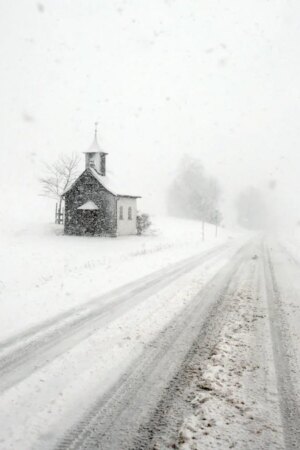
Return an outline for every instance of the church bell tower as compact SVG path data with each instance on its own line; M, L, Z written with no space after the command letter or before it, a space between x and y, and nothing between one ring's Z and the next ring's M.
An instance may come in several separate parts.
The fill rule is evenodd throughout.
M86 169L89 168L96 170L101 176L105 176L106 174L106 157L107 153L104 152L100 147L98 143L97 135L98 131L98 124L96 121L95 126L94 139L92 144L88 150L84 152L85 154L85 161Z

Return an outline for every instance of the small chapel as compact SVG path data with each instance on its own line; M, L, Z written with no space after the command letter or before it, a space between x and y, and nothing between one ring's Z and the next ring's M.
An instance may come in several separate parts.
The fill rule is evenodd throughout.
M136 220L137 212L137 200L139 196L133 195L119 187L117 181L107 174L107 168L106 161L107 153L100 148L97 137L97 125L96 123L93 143L87 151L83 152L85 155L85 170L63 194L65 202L65 210L64 233L70 235L107 236L115 237L125 235L133 235L137 234Z

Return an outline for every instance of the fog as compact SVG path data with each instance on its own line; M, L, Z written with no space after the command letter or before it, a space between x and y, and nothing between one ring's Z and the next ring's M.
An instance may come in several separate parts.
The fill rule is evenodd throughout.
M41 190L39 183L43 161L52 162L62 153L83 152L89 147L93 138L94 121L98 121L101 147L109 154L107 162L109 169L141 195L140 209L159 215L166 211L166 192L184 155L188 154L199 159L208 173L217 177L222 189L222 210L226 224L234 224L236 199L242 189L250 186L261 189L277 224L293 224L299 219L300 167L299 87L300 73L299 47L300 35L300 4L295 0L252 0L244 3L239 0L156 0L152 1L76 0L27 1L9 0L0 2L0 64L1 68L0 101L1 142L0 187L2 221L52 221L54 205L38 195Z

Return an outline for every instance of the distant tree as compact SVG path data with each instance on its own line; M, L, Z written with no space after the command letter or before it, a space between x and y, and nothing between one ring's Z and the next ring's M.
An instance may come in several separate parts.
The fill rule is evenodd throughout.
M42 191L41 195L57 200L58 204L58 213L61 214L62 212L62 196L64 192L76 179L78 175L78 169L80 158L77 154L74 153L70 155L61 155L58 160L51 164L44 164L44 176L40 178L40 180L42 187Z
M206 175L203 167L199 160L186 156L181 161L177 173L168 190L167 199L167 204L168 210L171 215L188 218L201 220L206 222L219 224L221 220L221 214L218 207L218 204L221 192L218 181L213 177Z
M211 223L212 223L218 226L219 225L221 224L223 217L221 213L218 209L215 209L212 213L211 219L212 217Z
M245 228L256 230L262 229L266 228L269 224L269 217L266 203L264 197L262 193L259 189L252 187L247 187L240 193L238 197L236 202L237 214L237 219L239 224Z
M137 234L140 235L144 233L151 225L150 217L149 214L143 213L142 214L138 214L136 218L137 230Z

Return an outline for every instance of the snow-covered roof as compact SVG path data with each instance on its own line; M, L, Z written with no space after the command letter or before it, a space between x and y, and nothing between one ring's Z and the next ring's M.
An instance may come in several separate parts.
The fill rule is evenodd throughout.
M76 209L85 210L97 210L99 209L97 205L92 201L88 201Z
M140 198L141 197L134 194L133 194L129 188L127 189L124 185L120 186L117 180L110 174L108 174L104 176L100 175L96 170L90 167L84 171L89 171L98 182L108 191L115 196L124 197ZM67 188L63 194L64 195L73 188L73 187L76 183L78 179L68 188Z
M95 169L91 168L89 168L89 169L94 177L111 193L116 196L125 196L129 197L140 198L139 196L135 195L127 188L123 185L119 185L118 181L110 174L108 174L104 176L100 175Z

